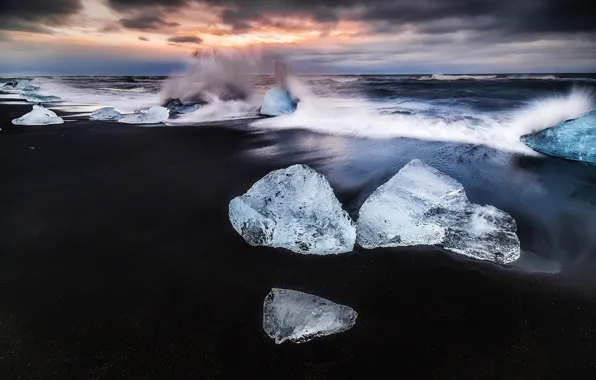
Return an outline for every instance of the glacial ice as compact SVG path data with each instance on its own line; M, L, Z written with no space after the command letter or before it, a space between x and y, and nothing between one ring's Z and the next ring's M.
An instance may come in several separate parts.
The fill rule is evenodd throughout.
M550 155L572 160L596 163L596 109L575 119L565 121L557 125L535 133L525 135L521 137L521 141L531 148L539 152Z
M90 119L92 120L103 121L116 121L122 118L123 116L120 112L116 111L113 107L105 107L99 109L95 111L90 115Z
M165 122L169 116L169 110L166 108L158 106L152 106L149 110L145 111L136 111L134 114L128 115L118 120L120 123L133 124L157 124Z
M173 114L184 114L194 112L202 106L200 104L190 103L191 104L185 103L178 99L172 99L167 102L166 108Z
M374 191L361 207L357 224L357 241L360 246L367 248L424 245L436 245L462 255L503 264L515 261L520 257L520 243L516 233L516 222L510 215L492 206L487 205L483 206L469 202L462 185L452 178L417 159L415 159L403 167L394 177Z
M26 85L22 90L22 92L32 92L40 89L40 87L32 85Z
M63 124L64 120L56 115L54 112L43 107L42 106L34 105L32 111L26 114L19 118L12 120L12 124L17 125L38 125L59 124Z
M35 103L46 103L57 102L63 100L59 97L55 96L47 96L41 95L34 93L29 92L25 92L24 94L23 92L23 96L28 102Z
M273 171L254 184L247 193L232 200L229 205L229 217L233 227L250 245L257 246L282 247L298 253L326 255L352 251L356 237L355 225L336 198L331 187L324 176L305 165L294 165L287 168Z
M291 94L286 90L278 87L274 87L268 91L265 95L262 106L260 110L260 114L266 116L278 116L293 113L297 107L297 103L292 98Z
M326 336L346 331L350 329L355 325L358 313L348 306L338 304L317 296L293 290L273 288L264 300L263 313L263 327L268 336L275 339L276 344L280 344L287 340L297 343L303 343L318 337Z

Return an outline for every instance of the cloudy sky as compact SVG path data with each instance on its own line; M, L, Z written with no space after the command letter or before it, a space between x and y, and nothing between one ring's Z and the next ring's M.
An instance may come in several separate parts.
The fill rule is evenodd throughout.
M263 58L262 72L271 71L269 62L276 57L285 57L299 73L471 73L508 72L596 72L596 5L593 0L267 0L0 0L0 74L77 74L152 75L167 74L180 69L193 50L222 46L232 47Z

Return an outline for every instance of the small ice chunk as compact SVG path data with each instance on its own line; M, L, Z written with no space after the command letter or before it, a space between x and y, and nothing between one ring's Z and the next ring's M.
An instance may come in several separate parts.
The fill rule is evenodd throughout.
M105 121L116 121L122 118L123 116L120 112L116 111L113 107L105 107L99 109L95 111L90 115L90 119L92 120Z
M250 245L258 246L282 247L298 253L313 254L335 254L352 251L356 237L355 225L336 198L331 187L324 176L305 165L294 165L288 168L273 171L257 182L244 195L234 198L229 205L229 217L233 227Z
M596 163L596 109L575 119L566 121L554 126L535 133L525 135L521 137L521 141L531 148L541 153L572 160Z
M58 102L62 100L60 97L54 96L48 96L40 95L35 93L25 92L27 93L23 93L23 97L29 102L34 103L45 103Z
M275 87L266 92L260 112L261 115L268 116L278 116L293 113L297 107L297 103L292 98L291 94L286 90L279 87Z
M167 108L159 106L152 106L149 110L145 111L146 110L137 111L133 114L125 116L119 120L120 123L133 124L157 124L165 122L169 116L169 111Z
M172 99L167 103L166 108L173 114L184 114L194 112L202 106L200 104L190 103L185 103L178 99Z
M12 124L17 125L41 125L56 124L60 124L64 123L64 120L56 115L54 112L43 107L42 106L34 105L32 111L28 113L17 119L12 120Z
M293 290L273 288L264 300L263 313L263 327L268 336L275 339L276 344L280 344L287 340L297 343L303 343L318 337L326 336L346 331L350 329L355 325L358 313L348 306L338 304L317 296Z
M374 191L361 207L357 224L357 241L360 246L367 248L424 245L436 245L457 253L474 258L503 264L515 261L520 257L520 243L516 233L516 224L514 219L506 213L491 206L482 206L469 202L462 185L454 179L416 159L404 166L394 177Z

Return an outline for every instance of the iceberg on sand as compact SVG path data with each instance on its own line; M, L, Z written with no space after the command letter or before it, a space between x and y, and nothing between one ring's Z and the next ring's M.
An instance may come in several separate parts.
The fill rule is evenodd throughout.
M341 305L317 296L292 290L274 288L265 298L263 309L263 327L268 336L274 339L276 343L280 344L287 340L297 343L303 343L318 337L326 336L346 331L350 329L355 325L358 313L348 306Z
M531 148L542 153L571 160L582 161L592 163L596 163L596 109L575 119L568 120L557 125L535 133L523 135L520 140Z
M59 97L55 96L47 96L36 94L37 93L25 92L27 93L23 93L23 97L29 102L34 103L46 103L57 102L63 100Z
M291 94L286 90L279 87L274 87L268 91L265 95L262 106L260 110L260 114L266 116L278 116L293 113L297 107L297 103L292 98Z
M169 110L166 108L158 106L152 106L149 110L145 111L136 111L134 114L128 115L118 120L120 123L133 124L157 124L165 122L169 116Z
M244 195L234 198L229 205L229 217L233 227L248 243L254 246L268 246L285 248L298 253L313 254L335 254L352 251L356 237L355 225L336 198L330 185L324 177L306 165L294 165L288 168L273 171L257 182Z
M17 125L38 125L59 124L63 124L64 120L56 115L55 113L41 106L34 105L32 111L28 113L17 119L12 120L12 124Z
M494 207L474 204L468 200L462 185L454 179L416 159L404 166L394 177L374 191L361 207L357 224L357 241L360 246L367 248L424 245L436 245L453 252L478 259L502 264L512 262L520 257L520 243L516 233L516 222L510 215Z
M97 110L93 112L90 116L90 120L105 121L116 121L124 117L123 115L112 107L105 107Z

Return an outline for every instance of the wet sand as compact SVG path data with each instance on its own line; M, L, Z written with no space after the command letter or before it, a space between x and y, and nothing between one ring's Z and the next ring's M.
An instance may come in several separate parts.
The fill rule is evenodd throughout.
M278 379L538 379L593 378L596 367L596 297L563 281L559 274L531 273L461 258L433 248L357 250L350 254L323 257L303 256L279 249L248 246L232 228L227 217L228 200L243 193L267 172L297 162L298 156L249 156L247 152L270 150L293 133L282 133L276 142L243 127L244 122L223 126L147 128L77 120L58 126L11 128L9 119L23 115L31 106L0 105L0 247L0 379L230 379L253 378ZM359 315L355 328L347 332L301 344L275 344L262 330L262 303L271 287L283 287L315 294L355 308ZM362 187L334 187L339 198L349 211L361 196ZM534 232L519 221L522 248Z

